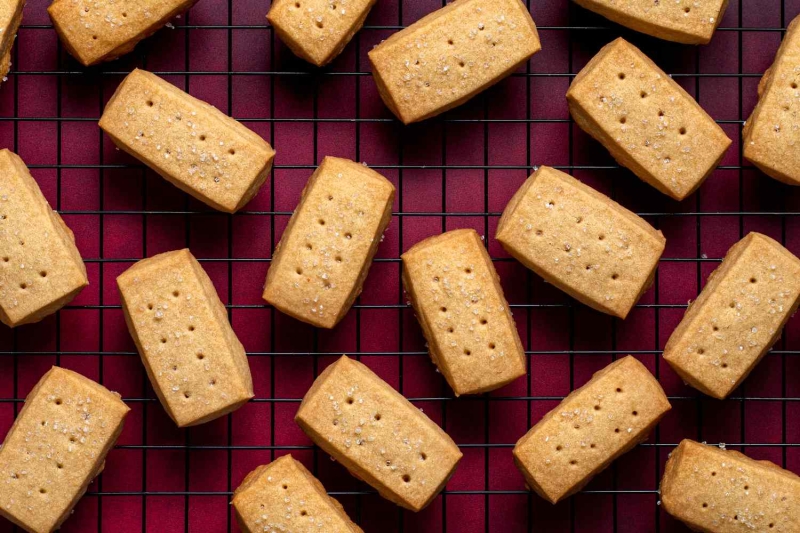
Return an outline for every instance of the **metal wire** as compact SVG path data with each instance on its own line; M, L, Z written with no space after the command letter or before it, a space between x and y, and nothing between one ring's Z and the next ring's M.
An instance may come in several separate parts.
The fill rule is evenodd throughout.
M147 179L142 179L142 209L104 209L103 175L121 169L139 169L144 178L145 166L134 164L104 164L102 133L98 164L64 164L61 159L62 125L70 123L96 122L100 117L61 116L61 81L88 75L85 71L66 68L62 62L55 70L13 70L10 74L15 88L14 117L0 117L0 121L14 124L14 150L18 150L19 124L30 122L54 123L58 129L58 158L56 164L29 165L33 169L53 169L57 172L58 210L65 216L98 216L101 227L106 216L125 215L142 217L142 255L148 256L148 216L173 216L188 219L194 215L213 216L226 225L228 236L227 256L200 258L200 262L227 264L227 310L230 318L241 309L266 309L271 316L269 351L249 351L249 358L270 358L271 394L251 401L270 406L270 444L256 447L232 444L232 417L227 416L227 443L215 445L193 444L187 431L184 444L164 445L150 444L147 419L149 407L159 408L143 373L140 396L124 398L127 403L142 405L142 444L116 445L116 449L142 451L141 491L104 491L101 480L87 495L98 498L97 531L103 528L103 498L128 496L141 497L142 532L146 532L149 497L174 497L184 499L185 531L189 531L189 497L232 495L232 454L239 450L266 450L274 460L277 451L312 450L315 473L319 462L316 448L308 445L276 445L275 405L299 403L300 397L276 397L276 360L311 355L316 376L319 357L336 356L340 352L320 351L316 330L310 352L278 351L276 344L276 310L267 305L233 304L233 266L238 263L269 263L271 258L233 257L233 217L224 214L192 209L187 200L182 210L160 210L147 208ZM372 168L396 171L398 178L398 208L391 222L399 227L399 249L404 249L403 226L406 219L429 217L440 220L444 232L449 217L483 217L483 234L489 234L490 220L502 214L489 208L490 171L499 170L533 171L531 128L527 128L527 151L525 165L492 165L488 154L490 124L566 124L570 132L569 163L555 167L567 171L619 169L618 165L582 165L573 163L572 135L576 130L571 118L533 118L531 99L527 98L525 118L490 118L488 101L485 97L482 118L458 118L447 115L435 120L442 125L441 164L429 165L404 163L404 137L398 136L397 164L377 164ZM238 76L268 76L272 95L280 78L370 77L361 61L361 33L349 44L357 49L354 69L341 71L239 71L233 70L233 36L236 31L264 31L270 33L270 65L275 65L276 38L269 25L233 24L233 0L228 0L228 24L189 24L190 14L174 30L185 32L185 69L153 71L157 74L183 77L187 89L192 75L227 77L227 114L233 113L233 79ZM800 397L788 396L784 377L780 396L747 395L743 386L740 395L728 401L737 402L742 408L740 441L727 446L781 449L785 467L787 450L800 447L800 443L787 443L786 410L789 403L800 402ZM713 217L731 218L738 223L741 237L746 217L780 218L783 243L786 237L786 220L799 216L799 212L745 210L742 184L744 171L756 168L743 162L740 149L738 164L720 166L720 170L735 171L725 178L739 181L739 210L719 212L704 211L698 199L694 209L675 212L639 212L657 227L667 218L696 218L697 256L661 258L662 263L695 263L700 287L702 263L718 263L721 258L706 258L700 252L701 222ZM490 450L512 448L513 442L491 442L489 426L492 404L507 402L526 402L528 427L531 423L531 402L563 400L563 395L533 395L529 379L526 396L482 396L484 434L482 443L459 443L460 448L483 451L484 488L480 490L446 490L442 493L441 530L447 532L447 498L451 495L484 495L485 532L490 532L490 496L528 494L528 509L534 508L529 491L492 489L490 482ZM656 273L654 303L640 303L635 307L653 309L656 345L650 350L617 350L615 321L610 349L588 351L575 348L575 304L571 302L510 304L518 312L525 313L529 324L533 309L565 308L569 317L569 350L526 350L529 374L534 358L555 355L569 357L570 388L574 387L575 356L615 357L623 353L659 357L660 309L685 309L686 304L659 303L659 277ZM97 351L70 351L61 349L61 321L56 317L56 350L19 351L18 330L13 331L12 350L0 351L0 358L13 358L13 398L0 398L0 404L12 404L15 416L23 401L18 378L19 357L55 356L58 365L63 357L99 357L101 380L104 357L137 356L136 352L104 350L103 312L121 308L104 302L101 289L98 305L70 305L65 308L99 310L99 342ZM276 123L307 123L312 124L314 161L318 161L318 125L332 123L354 123L356 159L360 160L360 140L362 124L392 124L394 119L362 117L359 81L355 81L356 105L354 116L319 118L317 86L313 85L313 117L275 117L274 97L270 99L270 117L240 117L243 123L269 123L270 138L274 140ZM742 72L743 35L750 32L784 33L785 16L781 5L781 27L741 27L743 2L739 2L738 27L719 27L717 31L738 34L738 72L699 73L699 50L692 73L674 72L671 76L695 81L694 91L699 99L700 79L735 79L738 85L739 107L737 117L716 121L739 128L743 123L742 104L743 80L760 77L762 72ZM361 347L361 310L396 309L399 332L410 326L403 289L398 275L397 303L365 304L359 300L350 311L356 315L356 350L348 354L357 358L397 357L400 392L404 391L405 358L427 356L426 352L406 349L403 336L399 335L397 351L364 351ZM100 173L99 209L61 210L61 171L69 169L95 169ZM440 211L410 211L403 206L405 170L440 170L442 178L442 203ZM19 79L28 76L54 76L58 78L57 116L19 116ZM185 451L185 484L183 491L148 491L147 452L165 450ZM484 193L483 211L448 212L446 203L448 171L482 170ZM192 31L215 30L227 32L227 70L199 71L190 69L189 44ZM190 491L189 474L193 451L226 451L228 477L225 491ZM780 403L784 418L781 442L747 442L744 411L747 402ZM483 163L468 165L447 164L447 126L462 124L483 125ZM572 25L574 6L569 2L570 24L538 27L542 32L568 32L570 53L574 36L591 32L617 32L616 26ZM524 79L529 94L533 78L573 78L576 73L569 53L569 72L536 72L529 66L511 77ZM615 469L612 490L584 490L587 495L611 495L614 499L614 532L617 528L616 495L628 494L657 495L657 489L618 489ZM241 211L236 218L269 217L271 251L277 242L276 220L290 216L290 211ZM133 263L140 258L105 257L103 234L100 230L100 257L85 258L86 263L97 265L102 281L105 265ZM441 410L442 425L447 427L447 405L455 400L444 384L438 396L408 398L413 402L435 402ZM662 442L657 428L651 441L638 446L655 450L655 480L660 476L660 450L675 448L677 442ZM128 74L112 65L92 72L99 80L99 103L103 104L103 80ZM309 164L276 164L268 184L271 205L275 205L275 171L316 168ZM702 439L703 398L696 396L670 396L671 402L696 402L699 422L697 438ZM362 497L375 494L372 490L331 491L331 495L356 497L358 522L361 518ZM800 350L788 350L784 341L767 357L780 359L785 376L786 358L800 355ZM366 25L363 30L398 30L404 28L403 1L399 3L397 25ZM23 24L21 30L54 31L49 24ZM398 530L406 532L404 511L397 511ZM570 501L571 529L575 530L576 506ZM399 257L381 257L377 263L399 263ZM533 512L529 510L527 530L534 531ZM656 507L654 525L659 531L661 520ZM190 226L187 222L185 241L190 244ZM230 532L232 522L228 505L227 528ZM510 262L509 258L492 258L496 263ZM147 55L142 53L142 66L147 67ZM526 345L532 345L529 327ZM533 276L528 273L528 288Z

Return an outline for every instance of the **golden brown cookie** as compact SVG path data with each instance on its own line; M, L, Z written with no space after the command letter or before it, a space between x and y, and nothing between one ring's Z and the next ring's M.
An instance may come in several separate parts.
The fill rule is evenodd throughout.
M321 448L358 478L373 486L385 498L407 509L418 511L426 507L443 488L454 472L462 454L449 436L436 424L363 364L344 356L323 371L306 394L294 419L304 432Z
M276 0L271 6L267 18L272 25L278 37L299 57L317 66L324 66L338 56L362 26L376 0Z
M240 209L253 198L268 177L275 151L257 134L205 102L193 97L152 73L136 68L122 82L106 106L99 124L118 147L141 161L177 187L212 207L221 211L232 213Z
M0 449L0 514L28 532L35 533L51 533L60 527L91 483L103 470L106 456L120 435L129 409L116 394L80 374L58 367L52 367L41 379L28 396L23 407Z
M617 0L575 0L576 3L617 23L640 32L662 39L688 44L705 44L709 42L721 19L728 4L728 0L711 0L700 2L692 0L627 0L621 2Z
M323 485L298 461L290 455L285 455L266 465L260 466L249 474L235 491L232 503L238 523L244 533L279 532L304 533L363 533L363 530L351 521L338 501L327 494Z
M198 0L97 0L87 1L65 0L54 0L47 10L56 30L66 50L82 64L88 66L115 59L130 52L142 40L150 36L176 16L186 11L195 4Z
M10 69L12 48L14 42L16 38L17 32L22 19L25 0L0 0L0 59L0 76L3 82Z
M624 319L642 295L651 286L665 243L663 235L644 220L607 197L561 171L543 165L522 186L507 205L498 225L496 238L509 253L549 282L592 308Z
M341 158L325 157L304 188L301 200L291 218L275 251L265 284L263 298L283 312L317 327L332 328L344 317L361 291L384 231L389 224L395 188L388 180L365 165Z
M736 451L728 451L686 439L670 454L661 483L661 500L664 510L696 531L706 533L739 533L743 531L769 533L800 533L800 477L768 461L752 459Z
M664 358L686 382L704 393L719 399L725 398L744 380L777 340L785 324L800 304L800 260L776 241L759 233L752 232L730 249L721 265L712 273L698 298L690 304L683 319L671 336L664 350Z
M126 323L140 354L153 388L168 414L179 427L193 426L212 420L237 409L253 397L253 385L245 351L230 325L226 311L209 277L188 249L164 253L139 261L117 278Z
M766 174L778 180L791 185L800 185L800 153L798 149L800 141L800 29L800 17L796 17L790 24L772 65L763 76L758 86L759 100L743 129L743 138L744 156Z
M614 362L596 373L589 382L575 390L554 409L548 413L518 441L513 451L515 463L523 474L529 487L543 498L554 504L577 492L616 459L644 440L671 407L660 385L645 366L630 355Z
M38 321L55 312L71 301L88 283L85 266L74 241L74 236L58 214L52 210L25 164L20 157L5 148L0 153L0 321L11 327Z
M720 127L699 105L694 99L637 48L620 37L601 49L574 79L567 93L567 98L571 115L579 126L602 144L621 165L629 169L641 179L674 199L681 200L696 190L717 166L732 142Z
M496 389L526 374L526 359L517 329L492 262L477 231L462 228L431 237L415 245L402 255L403 267L403 283L424 333L432 360L447 380L456 395L480 393Z
M370 50L369 57L373 67L373 75L382 99L394 114L405 124L427 119L459 105L511 74L541 48L536 27L525 5L518 0L457 0L424 17Z

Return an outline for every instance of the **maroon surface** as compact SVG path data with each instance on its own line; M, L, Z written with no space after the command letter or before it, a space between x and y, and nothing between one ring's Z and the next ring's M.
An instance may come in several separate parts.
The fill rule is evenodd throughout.
M402 128L380 103L365 54L380 39L442 5L434 0L379 0L363 29L330 68L318 72L297 59L265 27L266 2L251 0L201 0L193 11L139 46L133 54L101 68L83 69L60 48L45 11L47 0L29 0L15 49L14 72L0 90L0 146L15 149L29 165L51 204L63 212L87 261L91 286L57 316L13 332L0 328L0 434L4 434L33 384L53 363L72 368L120 392L133 409L117 448L110 454L105 471L62 529L67 532L217 532L237 529L230 516L229 493L252 468L290 451L310 466L368 532L675 532L687 530L658 509L656 487L668 452L683 437L720 442L800 472L800 337L797 320L734 397L724 402L697 397L660 359L660 351L684 310L727 248L749 230L763 231L800 253L799 192L742 165L739 149L740 122L754 106L759 75L769 65L788 21L800 11L800 0L732 0L712 44L699 48L665 43L626 31L563 0L532 0L531 11L539 27L544 48L525 69L446 117ZM656 283L624 323L577 305L510 259L492 238L500 211L534 164L559 165L647 218L665 232L668 242ZM250 358L257 399L229 417L188 431L177 430L155 399L122 318L114 277L138 258L188 245L211 275ZM696 195L678 204L615 166L605 151L569 122L564 95L571 77L602 45L621 34L637 44L694 95L735 141L722 164ZM264 306L259 296L271 253L314 165L329 154L367 161L398 185L395 214L358 305L334 332L315 331ZM400 512L313 448L291 419L315 374L342 352L356 355L438 421L462 447L465 458L443 496L418 515ZM117 150L95 125L104 102L134 65L146 67L242 120L270 141L277 151L275 173L246 211L232 217L207 210ZM472 227L487 236L530 359L530 376L487 396L456 400L423 351L425 345L399 284L399 253L424 237L458 227ZM654 436L592 481L586 492L554 507L527 493L511 459L511 446L539 417L615 355L633 352L656 373L675 405ZM2 521L0 533L13 530Z

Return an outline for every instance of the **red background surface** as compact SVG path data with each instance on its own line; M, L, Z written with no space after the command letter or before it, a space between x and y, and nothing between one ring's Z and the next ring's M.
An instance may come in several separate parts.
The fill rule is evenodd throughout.
M205 0L121 60L98 68L84 69L62 51L45 11L47 0L28 0L10 79L0 88L0 146L12 148L26 161L51 204L63 213L86 260L91 284L70 306L37 325L0 330L0 434L4 434L33 384L53 363L72 368L120 392L132 409L117 448L109 455L106 468L62 530L68 532L237 532L228 504L230 493L251 469L289 451L307 464L367 532L674 532L687 530L657 508L657 483L670 449L684 437L723 443L800 472L800 336L797 319L790 322L784 337L731 399L721 402L697 396L660 359L660 350L706 278L728 248L749 230L765 232L800 253L799 191L769 179L742 162L739 145L741 123L755 104L758 78L772 60L786 25L800 10L800 0L732 0L711 44L700 48L665 43L624 30L563 0L530 0L544 48L524 69L459 109L420 125L401 127L381 103L370 75L366 51L398 28L441 6L440 0L379 0L363 29L331 67L319 71L293 57L266 26L267 1ZM668 244L654 285L624 323L577 305L507 256L492 238L501 209L535 164L557 165L640 213L665 233ZM249 355L257 399L230 416L188 431L177 430L156 400L124 324L114 278L138 258L188 245L210 274ZM721 165L695 195L680 203L670 200L616 166L604 150L570 122L564 95L571 77L603 45L620 34L632 40L681 83L735 140ZM333 332L315 331L263 305L260 294L271 253L315 164L328 154L369 162L398 186L394 217L358 304ZM298 402L320 370L343 351L358 357L445 427L465 455L445 494L420 514L407 513L386 502L314 448L292 421ZM136 66L146 67L242 120L277 148L274 174L245 212L232 216L212 212L114 148L95 125L104 104L123 76ZM401 289L399 253L428 235L467 226L485 234L530 359L529 376L487 396L456 399L425 354L422 336ZM623 457L576 496L554 507L527 493L511 459L511 446L539 417L618 354L634 353L658 376L675 407L648 442ZM1 533L14 530L2 521Z

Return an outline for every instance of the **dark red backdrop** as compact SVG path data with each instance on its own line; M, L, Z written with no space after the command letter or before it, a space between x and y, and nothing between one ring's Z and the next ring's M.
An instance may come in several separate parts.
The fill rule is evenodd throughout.
M0 89L0 146L15 149L29 165L51 204L63 212L88 266L91 286L57 316L13 332L0 328L0 435L6 432L28 391L49 366L57 363L79 371L121 393L133 410L101 477L62 530L69 532L237 532L228 507L229 494L252 468L290 451L310 466L368 532L670 532L687 530L658 510L656 487L667 454L682 437L733 444L747 443L746 452L800 472L800 337L797 320L790 322L784 337L732 399L722 402L697 397L659 358L661 349L684 310L730 245L751 229L766 232L800 253L800 192L769 179L742 162L738 146L741 121L754 106L759 75L771 62L785 26L800 10L800 0L732 0L712 44L701 48L669 44L628 32L563 0L533 0L531 8L544 48L525 69L458 110L417 126L401 127L382 105L370 76L366 52L381 39L442 5L434 0L379 0L363 29L330 68L319 72L298 60L265 28L268 2L252 0L201 0L191 12L138 47L132 55L103 67L85 70L63 52L46 14L47 0L29 0L15 50L13 72ZM655 286L623 323L575 304L510 259L492 238L500 211L535 163L561 166L646 217L666 234L667 246ZM154 398L123 321L114 280L133 260L188 245L210 274L250 355L257 399L227 418L187 431L177 430ZM621 33L638 45L694 95L735 141L722 164L695 196L676 204L615 166L605 151L569 122L564 95L571 77L600 47ZM314 165L328 154L364 160L398 185L395 214L358 305L334 332L315 331L262 305L260 294L270 255ZM292 421L297 405L317 373L342 351L357 356L439 421L462 448L465 456L445 495L420 514L405 513L378 497L315 449ZM115 149L95 125L104 104L126 72L143 65L233 115L268 139L277 150L275 173L246 211L233 217L209 211ZM424 353L423 337L400 289L398 254L427 235L469 226L490 237L489 244L530 358L530 376L485 397L454 399ZM654 436L592 482L586 492L554 507L524 492L523 480L512 464L510 446L546 411L615 355L633 352L658 376L675 406ZM0 533L13 530L3 521Z

